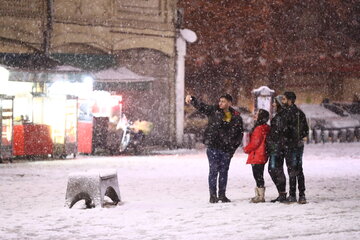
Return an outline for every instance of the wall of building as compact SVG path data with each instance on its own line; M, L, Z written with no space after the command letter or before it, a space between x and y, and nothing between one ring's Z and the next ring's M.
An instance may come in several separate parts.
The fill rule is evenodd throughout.
M129 93L128 99L136 117L154 122L154 142L167 143L175 142L175 70L176 4L177 0L64 0L60 1L52 0L0 0L0 53L29 53L40 52L55 56L59 54L72 54L77 55L85 54L104 55L108 54L114 56L117 60L117 66L125 66L137 74L155 77L155 79L150 88L145 91Z
M158 50L168 55L174 55L174 45L175 29L174 22L176 0L141 0L137 1L123 0L65 0L61 1L39 0L0 0L0 18L1 22L0 35L2 48L0 52L20 52L13 43L15 41L20 45L29 47L26 52L41 51L44 41L44 30L49 29L50 33L50 52L62 52L89 53L87 49L72 47L76 45L89 46L107 53L111 53L115 51L133 48L148 48ZM49 2L53 2L50 6L52 11L51 18L47 18ZM51 21L51 29L46 28L49 20Z
M23 0L18 1L6 0L0 0L0 52L25 53L33 53L31 52L42 50L46 16L46 1L42 0L27 1Z

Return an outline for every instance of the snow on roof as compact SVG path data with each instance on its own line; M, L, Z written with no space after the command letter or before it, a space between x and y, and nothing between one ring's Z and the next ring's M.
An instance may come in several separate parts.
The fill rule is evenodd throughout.
M115 175L113 176L117 175L117 173L116 169L93 169L89 171L85 171L81 172L80 171L74 172L69 173L69 177L75 178L79 177L92 177L90 176L99 177L105 177Z
M311 118L318 117L326 118L333 117L340 117L337 114L325 108L320 105L314 104L302 104L298 106L306 115L308 117L313 117Z
M80 72L83 70L79 68L78 68L68 65L63 65L55 67L52 71L59 72Z
M155 78L151 77L139 75L131 71L125 67L115 68L111 68L97 72L93 74L96 81L103 82L142 82L153 81L154 79Z
M273 95L271 94L275 93L275 91L266 86L262 86L260 87L252 90L252 93L264 95Z

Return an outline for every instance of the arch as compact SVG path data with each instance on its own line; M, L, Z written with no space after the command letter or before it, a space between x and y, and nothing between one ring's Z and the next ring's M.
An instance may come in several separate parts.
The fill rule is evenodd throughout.
M0 34L0 41L4 43L11 49L15 52L19 52L18 46L24 48L19 51L30 52L40 51L43 43L43 35L38 33L37 31L30 31L26 29L26 28L19 24L14 24L10 22L6 23L5 22L0 25L3 29ZM37 45L39 46L39 48L33 47Z
M153 49L161 52L169 56L175 56L174 43L173 38L153 37L146 36L134 37L130 37L123 39L118 40L114 39L112 43L106 39L99 34L95 34L75 33L69 32L71 33L64 33L58 34L53 36L52 43L52 50L59 51L65 46L76 44L87 46L95 50L100 51L107 54L112 53L118 51L130 49L139 48Z
M118 204L120 201L120 199L116 192L114 188L110 186L110 187L107 188L104 195L108 197L113 201L114 205Z
M91 45L87 43L65 43L61 45L59 45L57 46L52 48L52 51L58 53L67 53L86 54L108 54L108 52L104 51L105 50L96 46Z
M68 32L70 33L65 33L54 35L52 39L52 50L57 50L61 49L61 47L70 45L75 44L91 47L91 48L96 49L102 52L103 53L110 53L111 51L111 43L107 41L99 35L93 34L78 33Z
M89 194L85 192L81 192L79 193L73 198L69 207L70 208L72 208L74 204L81 200L85 200L85 203L87 208L94 208L95 206L95 205Z
M114 43L114 51L118 51L122 50L133 49L143 48L156 50L163 53L168 56L174 56L174 43L173 39L168 38L152 37L133 37L131 38L123 39L118 41Z
M121 53L124 53L133 54L136 52L137 52L136 54L140 56L147 52L154 54L157 56L162 57L170 58L170 56L162 51L159 50L154 48L135 47L130 47L132 48L127 48L121 49L114 51L113 55L121 55Z
M8 38L2 37L0 35L0 43L1 43L9 48L6 49L13 49L15 50L11 52L19 52L22 50L19 51L19 47L22 47L24 52L28 53L32 53L39 52L42 50L35 47L29 43L15 39ZM41 45L39 42L39 46L41 47Z

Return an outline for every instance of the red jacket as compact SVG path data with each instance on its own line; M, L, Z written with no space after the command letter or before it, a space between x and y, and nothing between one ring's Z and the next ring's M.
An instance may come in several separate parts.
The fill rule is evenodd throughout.
M270 130L270 126L266 124L262 124L264 125L257 126L254 130L250 137L250 141L248 145L243 149L245 153L249 154L246 164L264 164L267 162L266 145L265 140L266 142L266 137Z

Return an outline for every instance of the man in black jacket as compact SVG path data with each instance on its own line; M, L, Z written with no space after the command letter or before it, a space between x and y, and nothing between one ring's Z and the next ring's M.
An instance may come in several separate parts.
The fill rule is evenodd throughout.
M186 96L185 101L187 104L191 103L194 107L204 114L208 116L208 125L204 133L204 143L207 147L207 153L209 164L209 175L208 179L209 183L210 199L210 203L215 203L219 201L226 202L231 202L226 196L226 189L228 176L228 172L231 159L236 150L242 142L243 132L243 122L239 112L235 111L231 106L232 102L232 98L228 93L219 98L219 102L218 105L211 106L199 101L194 97L189 95ZM217 182L219 182L219 190L217 196Z
M304 204L306 203L305 192L305 180L303 172L302 163L302 157L304 149L304 142L308 136L309 130L305 114L295 105L296 96L294 92L285 92L284 94L283 103L287 106L285 114L286 123L285 128L285 157L288 170L289 178L289 196L287 200L289 202L297 202L296 193L296 186L298 182L299 196L299 203Z
M271 129L266 139L267 148L267 152L269 159L268 167L268 171L272 179L275 184L279 194L276 199L271 200L272 203L279 202L286 202L287 198L286 187L286 177L284 173L283 169L285 154L285 147L284 149L285 141L284 135L285 125L285 106L282 101L283 97L282 95L279 95L274 98L273 107L277 114L272 118L271 123Z

